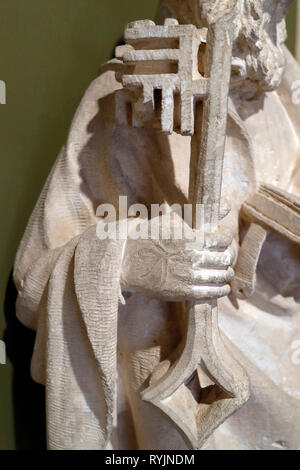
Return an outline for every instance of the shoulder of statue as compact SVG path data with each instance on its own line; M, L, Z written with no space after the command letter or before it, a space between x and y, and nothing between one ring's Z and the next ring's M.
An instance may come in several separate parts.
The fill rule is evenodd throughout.
M123 88L122 84L117 80L117 76L119 71L122 64L118 59L114 59L107 62L100 67L99 74L97 78L92 81L85 94L87 98L94 99L100 99L105 97Z

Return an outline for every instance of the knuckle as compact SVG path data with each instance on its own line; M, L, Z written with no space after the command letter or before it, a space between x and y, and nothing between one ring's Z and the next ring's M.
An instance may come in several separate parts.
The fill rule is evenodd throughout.
M229 267L231 265L232 261L232 254L230 249L226 249L222 254L220 258L221 258L221 262L223 266L225 266Z
M227 275L228 281L230 281L234 278L235 274L235 272L233 268L231 267L229 267L227 271Z

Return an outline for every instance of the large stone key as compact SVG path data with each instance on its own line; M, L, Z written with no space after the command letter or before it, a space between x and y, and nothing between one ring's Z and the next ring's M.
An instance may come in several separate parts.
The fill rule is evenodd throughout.
M233 28L236 1L230 1L220 11L210 12L206 19L206 28L198 29L192 25L179 25L175 19L167 19L162 27L148 20L131 23L125 30L125 45L117 48L116 56L133 68L122 76L123 86L136 92L133 102L133 124L137 126L149 125L155 113L155 89L160 91L160 126L162 132L169 134L175 129L183 135L192 135L192 148L199 150L193 153L189 195L193 205L204 204L205 229L213 231L218 229L229 92L231 72ZM211 433L229 416L244 404L249 396L249 381L243 369L226 348L219 333L217 300L189 304L187 328L181 355L174 363L161 363L151 377L149 387L142 392L142 398L158 407L170 417L181 431L190 449L200 449ZM205 58L204 71L199 71L199 48L205 48ZM202 113L202 127L196 125L198 112ZM198 394L191 393L191 380L198 388ZM175 119L174 109L179 101L179 110ZM201 107L197 105L198 100L203 102Z

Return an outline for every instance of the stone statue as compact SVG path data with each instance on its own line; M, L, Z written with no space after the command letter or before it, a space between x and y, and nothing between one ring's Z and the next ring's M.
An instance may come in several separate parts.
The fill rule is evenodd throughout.
M156 24L149 20L130 24L125 32L125 45L116 49L116 58L103 66L101 75L90 85L73 120L68 137L33 212L16 257L14 277L18 291L17 314L22 323L37 332L31 367L32 379L46 386L48 447L54 449L298 449L300 445L300 328L298 283L300 279L300 189L299 156L300 115L298 102L293 97L294 84L300 77L300 68L283 44L286 38L285 19L290 0L188 0L161 0ZM171 237L134 237L153 222L161 222L172 207L203 205L203 224L182 222L182 214L176 213L171 219ZM120 230L126 221L126 237L100 237L103 226ZM167 208L167 213L152 217L148 210L154 205ZM116 224L107 217L111 206L117 209ZM129 209L124 216L120 203L126 195Z

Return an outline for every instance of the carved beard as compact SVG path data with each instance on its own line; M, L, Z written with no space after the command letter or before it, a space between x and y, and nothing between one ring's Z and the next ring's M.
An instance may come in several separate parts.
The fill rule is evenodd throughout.
M249 99L261 91L272 91L279 87L285 68L285 55L282 46L286 38L285 16L292 0L239 0L238 5L239 13L236 23L236 31L233 49L233 66L232 85L233 89L243 93L244 97ZM182 23L191 23L201 27L201 19L198 15L199 5L203 4L204 0L188 0L184 2L180 0L162 0L158 17L161 23L167 16L176 18Z
M261 91L273 91L279 87L285 70L285 54L282 46L286 38L286 27L284 17L287 8L282 7L289 5L287 1L282 2L278 1L277 6L267 12L263 10L263 2L256 0L245 0L239 4L242 11L237 20L236 35L233 48L233 63L232 86L243 92L249 98Z

